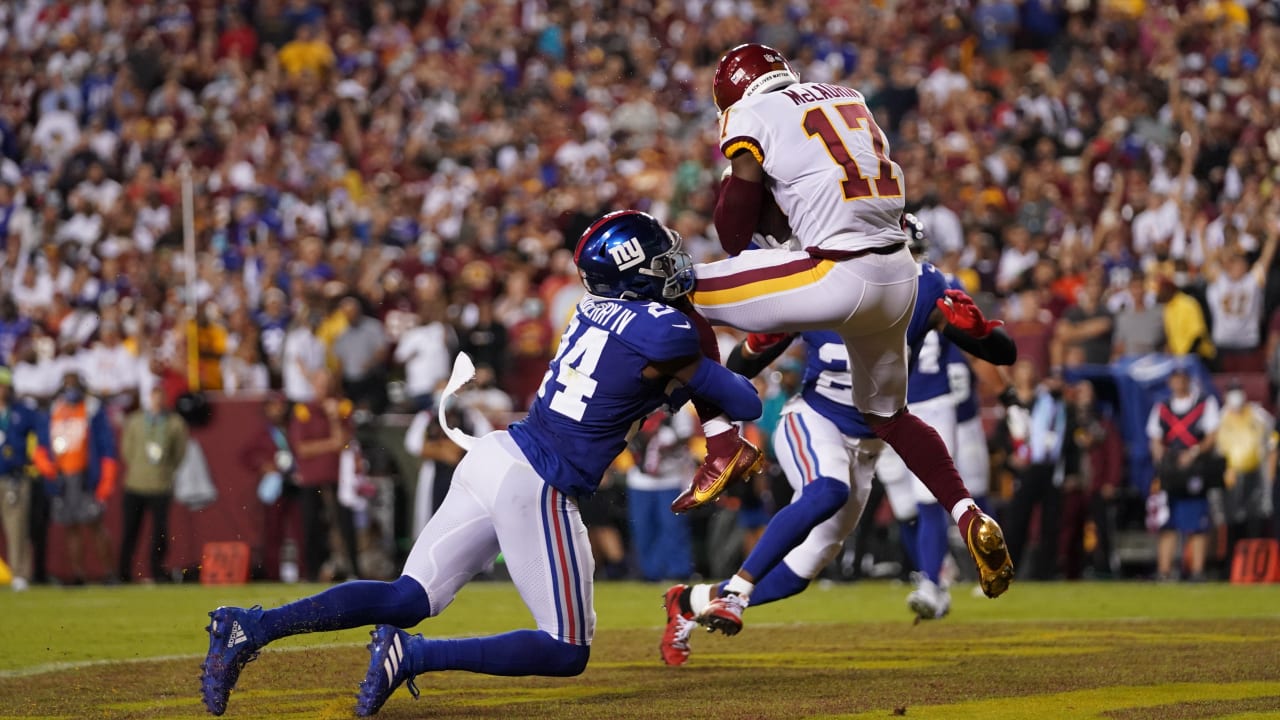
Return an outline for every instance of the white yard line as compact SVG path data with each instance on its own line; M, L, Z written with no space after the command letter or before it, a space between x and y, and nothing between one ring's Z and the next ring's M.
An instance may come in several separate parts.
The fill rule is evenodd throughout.
M152 662L197 661L204 659L205 654L175 654L158 656L111 659L98 659L64 662L47 663L15 670L0 671L0 679L20 678L55 672L74 671L97 666L124 664L134 664ZM288 653L312 650L352 647L360 647L364 643L352 642L342 642L280 647L271 649L271 653Z

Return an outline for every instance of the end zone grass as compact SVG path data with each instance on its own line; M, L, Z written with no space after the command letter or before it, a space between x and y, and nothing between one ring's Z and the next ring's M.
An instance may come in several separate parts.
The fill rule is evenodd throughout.
M912 627L903 600L908 588L885 582L815 588L787 602L748 610L746 631L734 639L695 633L693 659L683 668L667 668L658 661L662 586L627 583L597 585L598 631L591 664L584 676L572 679L494 678L455 672L419 677L424 696L416 703L403 690L390 700L380 716L475 718L631 718L713 716L718 718L889 717L899 712L915 718L1108 718L1116 720L1280 717L1280 586L1096 584L1016 584L1007 596L994 601L970 596L968 586L956 588L951 618ZM39 589L20 594L0 592L0 717L191 718L204 716L198 698L198 667L206 646L206 612L221 603L279 605L318 588L311 586L256 585L214 589L198 587ZM244 672L226 717L350 718L354 691L365 670L367 630L294 637L271 646ZM417 631L436 636L474 635L527 626L529 619L512 587L504 582L469 586L441 617L423 623Z

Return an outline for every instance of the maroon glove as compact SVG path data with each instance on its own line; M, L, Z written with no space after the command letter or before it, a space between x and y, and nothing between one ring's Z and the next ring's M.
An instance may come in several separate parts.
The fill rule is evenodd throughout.
M746 349L753 355L758 355L779 343L788 341L793 337L793 333L749 333L745 342Z
M943 297L936 302L936 306L943 314L947 322L974 337L980 339L987 337L993 331L1004 324L1001 320L987 320L968 294L960 290L946 290Z

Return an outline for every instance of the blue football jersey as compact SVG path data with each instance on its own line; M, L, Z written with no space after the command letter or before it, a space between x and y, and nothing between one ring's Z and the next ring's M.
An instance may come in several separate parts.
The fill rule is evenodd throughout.
M811 331L802 333L801 338L807 346L807 362L801 393L808 404L834 424L846 437L875 438L874 434L859 411L852 404L851 386L852 382L847 351L840 336L832 331ZM907 332L907 342L911 351L909 367L914 371L917 354L931 330L928 319L936 304L948 288L946 278L931 264L922 262L916 301ZM911 374L908 385L909 398L916 377Z
M936 330L929 330L919 345L913 348L913 353L909 362L908 405L926 401L950 394L951 390L947 366L945 362L952 344Z
M607 468L621 451L644 417L667 402L668 378L644 379L641 372L651 363L702 356L698 336L689 318L674 308L654 302L610 299L588 295L578 304L527 417L511 425L507 430L544 481L572 497L593 494Z
M964 422L977 416L979 412L976 390L977 378L966 353L953 343L945 340L946 348L944 361L947 369L950 387L956 398L957 422ZM960 281L955 276L947 276L948 288L967 292Z
M948 347L946 363L951 389L957 399L956 413L958 422L964 422L978 416L979 410L976 389L977 377L970 364L966 353L953 343L948 343Z

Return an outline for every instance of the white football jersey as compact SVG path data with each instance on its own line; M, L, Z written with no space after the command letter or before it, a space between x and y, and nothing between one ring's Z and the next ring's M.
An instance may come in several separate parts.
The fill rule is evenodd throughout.
M803 247L846 251L889 245L906 241L899 222L904 207L904 185L901 168L889 159L889 143L868 110L863 95L850 88L823 83L799 83L775 91L743 98L721 115L721 150L728 159L743 151L751 152L763 166L771 191Z
M1264 309L1263 290L1256 275L1251 272L1234 281L1224 271L1206 288L1206 297L1212 313L1212 340L1218 348L1239 349L1249 349L1257 347L1261 341L1260 330Z

